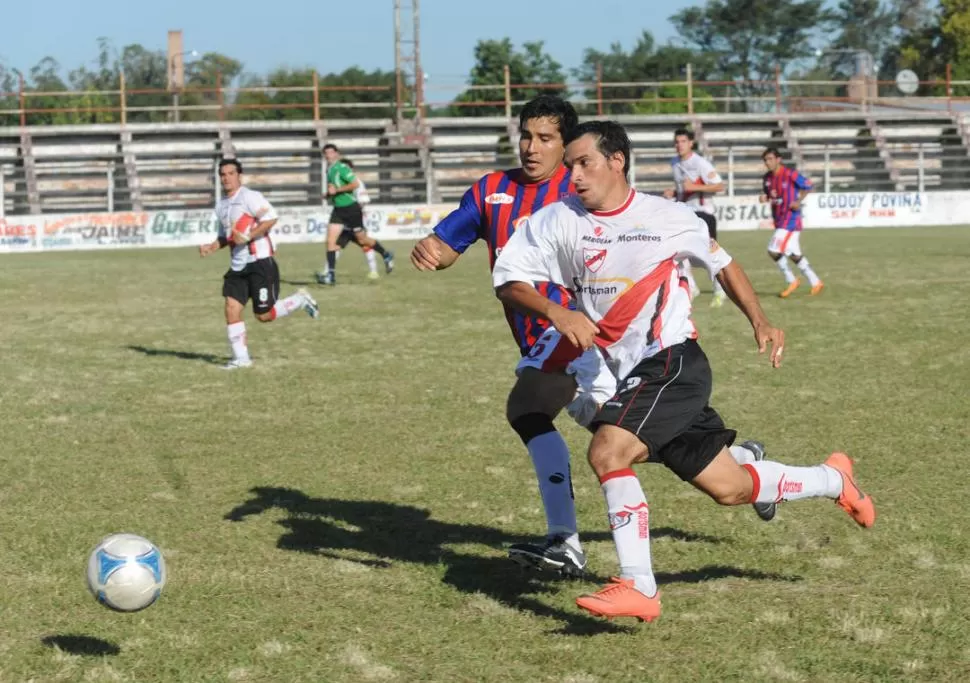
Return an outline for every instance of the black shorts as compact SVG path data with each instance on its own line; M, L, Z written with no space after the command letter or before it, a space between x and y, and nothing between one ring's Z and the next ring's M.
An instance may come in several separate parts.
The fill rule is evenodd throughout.
M278 267L274 258L270 257L247 264L242 271L229 270L225 275L222 293L224 297L231 298L245 305L250 298L253 302L253 309L255 313L267 313L272 309L278 298L280 287L280 276Z
M697 210L696 215L702 219L707 225L710 239L717 239L717 220L715 215Z
M344 228L338 237L337 242L338 248L342 249L352 242L356 242L356 233L363 232L365 228L360 228L354 229Z
M726 428L720 417L708 404L712 387L711 370L707 358L696 341L690 340L669 348L639 363L619 385L618 393L606 403L593 421L594 428L602 423L618 426L636 435L649 449L649 462L661 462L685 481L691 481L709 465L722 448L735 442L736 432Z
M329 220L329 225L343 225L345 229L349 229L355 232L364 229L363 215L361 205L356 203L343 207L334 207Z

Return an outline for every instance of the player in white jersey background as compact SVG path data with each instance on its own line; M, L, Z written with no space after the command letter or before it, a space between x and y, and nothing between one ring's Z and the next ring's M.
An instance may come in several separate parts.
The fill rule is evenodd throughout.
M217 204L215 210L220 226L217 239L199 247L200 255L205 257L224 247L231 246L230 270L225 273L222 293L225 298L225 315L232 358L224 368L229 370L251 366L245 325L242 316L246 303L252 298L254 315L261 322L270 322L301 308L313 319L319 316L317 302L303 289L279 301L280 273L274 257L275 248L270 232L277 221L276 211L262 194L242 185L242 163L235 159L223 159L219 164L220 179L225 196Z
M705 224L687 207L634 192L627 182L631 144L622 126L612 121L589 121L567 133L566 159L578 194L534 213L517 229L496 261L492 281L502 302L548 319L565 338L584 349L599 347L620 379L619 390L593 420L594 435L588 451L589 463L600 481L621 569L620 576L597 593L578 598L579 607L603 617L629 616L649 621L660 616L661 606L650 554L648 502L631 465L643 462L660 462L722 505L787 501L811 497L832 497L860 526L871 527L876 515L872 500L853 482L852 461L843 453L832 453L822 466L796 467L757 458L750 451L745 462L729 448L736 436L709 405L712 383L710 365L696 341L697 334L690 317L690 298L678 275L677 260L693 258L721 281L727 293L749 320L760 352L769 349L772 366L780 366L785 334L770 324L744 271L708 236ZM553 306L534 289L534 281L551 281L570 286L576 297L577 311Z
M686 128L678 128L674 134L674 145L677 156L671 160L673 179L676 187L664 191L664 196L669 199L675 199L688 205L706 222L711 240L717 238L717 226L713 194L725 191L724 181L711 162L695 152L695 135ZM692 275L690 260L681 263L682 270L689 283L692 296L696 296L699 290ZM721 307L726 297L723 289L718 281L714 279L713 287L714 294L711 303L712 307Z

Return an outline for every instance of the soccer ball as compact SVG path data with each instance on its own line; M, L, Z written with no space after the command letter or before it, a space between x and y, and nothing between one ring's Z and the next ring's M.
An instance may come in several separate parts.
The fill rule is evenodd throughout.
M87 580L89 589L100 603L116 611L133 612L146 608L157 600L166 582L166 571L164 559L158 548L148 540L135 534L121 533L108 536L101 540L90 554L87 569Z
M244 213L233 221L232 233L231 236L235 244L243 244L249 242L251 230L259 224L255 217L249 214Z

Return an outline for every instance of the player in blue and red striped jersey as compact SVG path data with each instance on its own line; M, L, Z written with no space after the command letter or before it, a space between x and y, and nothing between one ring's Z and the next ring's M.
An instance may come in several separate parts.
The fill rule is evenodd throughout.
M597 353L587 354L567 343L554 343L559 335L546 319L523 314L507 306L504 311L523 359L517 368L518 379L508 398L507 419L526 446L533 461L547 521L547 540L540 544L517 544L509 547L510 558L523 565L556 571L565 576L582 575L587 562L579 540L570 474L568 446L552 422L565 406L580 423L593 415L578 416L576 407L586 393L587 405L605 402L613 395L616 382ZM521 220L573 191L568 170L563 166L564 134L579 122L573 106L557 96L541 95L526 103L520 114L519 168L489 173L476 182L463 196L460 206L435 227L433 234L419 241L411 255L412 264L421 271L435 271L451 266L466 249L480 239L487 243L491 267ZM567 289L550 283L536 283L536 287L548 300L565 307L574 307Z
M802 203L805 197L813 188L811 182L797 171L783 164L780 153L776 148L767 148L761 157L768 171L763 177L764 192L759 199L762 203L770 202L775 228L768 250L769 256L776 262L787 283L786 289L779 293L780 298L787 298L800 286L800 280L793 273L787 261L789 255L811 284L811 296L821 292L824 286L800 250L800 235L803 228L802 219Z

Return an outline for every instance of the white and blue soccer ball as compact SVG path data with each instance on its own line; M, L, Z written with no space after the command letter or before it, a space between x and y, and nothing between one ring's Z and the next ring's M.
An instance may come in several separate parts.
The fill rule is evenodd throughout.
M164 559L159 549L147 539L131 533L121 533L108 536L101 540L90 554L87 569L87 580L89 589L100 603L114 610L125 612L134 612L152 605L158 598L166 582L166 571Z

